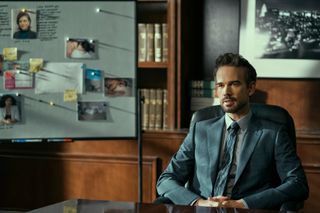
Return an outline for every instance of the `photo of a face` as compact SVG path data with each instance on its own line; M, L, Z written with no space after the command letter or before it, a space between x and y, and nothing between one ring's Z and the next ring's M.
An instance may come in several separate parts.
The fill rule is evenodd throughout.
M105 95L108 96L132 96L132 79L128 78L105 78Z
M0 125L11 125L21 121L20 108L20 101L21 103L20 97L15 95L16 94L0 94Z
M14 40L15 39L35 39L37 38L36 17L36 10L32 9L21 9L17 10L12 10L12 28L13 32L12 32Z
M95 41L94 41L87 39L79 39L71 38L73 39L68 39L66 42L66 57L68 58L81 59L85 59L83 58L89 59L96 58L95 49Z

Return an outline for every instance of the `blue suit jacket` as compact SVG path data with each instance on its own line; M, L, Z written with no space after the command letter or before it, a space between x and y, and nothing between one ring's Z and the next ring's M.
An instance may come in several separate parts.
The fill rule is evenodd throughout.
M236 173L235 181L231 197L234 199L244 199L247 204L250 208L279 209L282 204L289 201L298 201L305 200L308 196L308 184L302 167L292 142L289 137L283 126L277 124L266 120L258 119L253 115L244 138ZM219 159L221 144L225 122L223 117L198 122L191 128L183 143L176 154L174 155L165 171L161 175L157 184L157 188L159 195L169 198L176 204L188 205L196 199L200 197L205 198L213 196L213 189L218 171ZM188 182L187 188L184 186Z

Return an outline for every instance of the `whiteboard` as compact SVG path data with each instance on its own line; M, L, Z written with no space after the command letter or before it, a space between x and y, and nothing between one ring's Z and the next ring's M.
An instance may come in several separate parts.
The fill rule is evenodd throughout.
M135 1L0 1L0 52L4 59L3 66L0 76L0 98L6 95L11 95L16 101L20 116L16 122L0 124L0 140L13 142L26 141L45 141L57 139L86 139L127 138L136 137L136 26ZM16 31L22 31L20 35L26 35L22 25L23 19L17 15L21 12L28 13L30 18L29 29L34 32L30 37L17 38Z

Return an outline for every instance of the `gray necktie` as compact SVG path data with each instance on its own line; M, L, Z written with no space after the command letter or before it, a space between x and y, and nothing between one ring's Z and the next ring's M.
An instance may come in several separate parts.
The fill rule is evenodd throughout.
M223 195L225 190L228 177L232 163L233 159L234 151L235 142L236 144L237 133L240 127L239 126L237 122L233 122L228 129L228 133L224 155L222 160L223 162L217 176L214 188L214 196L219 196Z

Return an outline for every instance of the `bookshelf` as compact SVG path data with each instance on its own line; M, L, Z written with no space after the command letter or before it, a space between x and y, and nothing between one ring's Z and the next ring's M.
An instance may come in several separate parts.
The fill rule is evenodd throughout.
M138 89L161 89L167 91L167 111L166 109L167 116L166 123L167 129L173 129L177 128L177 115L176 111L177 107L176 94L177 89L176 80L177 73L176 69L177 65L176 56L176 16L177 0L137 0L137 23L138 25L142 23L146 24L167 24L167 33L168 37L167 42L167 60L165 61L156 62L151 60L143 61L138 61L137 78Z

